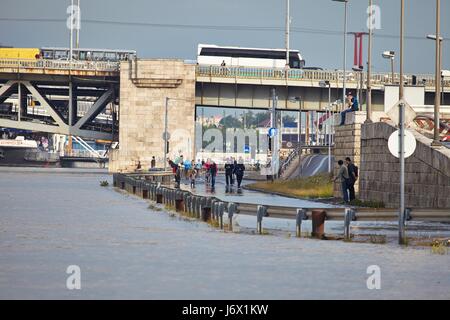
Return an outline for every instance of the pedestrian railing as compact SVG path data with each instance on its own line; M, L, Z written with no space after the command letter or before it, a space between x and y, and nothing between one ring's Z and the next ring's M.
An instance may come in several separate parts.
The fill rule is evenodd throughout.
M96 71L110 72L119 72L120 63L111 61L97 61L59 60L37 59L0 59L0 69L17 69L17 72L24 71L31 69L66 70Z
M291 69L261 68L243 67L231 66L233 67L209 65L198 65L196 71L197 77L208 77L229 78L242 79L283 80L288 80L321 81L326 80L332 83L340 84L344 80L343 71L313 70ZM419 74L417 75L404 75L404 82L408 85L412 85L415 77L416 84L434 87L435 81L434 75L427 75ZM392 75L389 73L373 73L371 76L371 81L373 85L379 85L392 84ZM359 72L349 71L345 73L347 82L352 83L358 83L360 80ZM397 84L401 81L399 74L394 74L394 83ZM450 86L450 80L444 80L442 86Z
M113 177L113 186L146 199L149 199L195 218L210 222L221 229L225 228L224 218L228 220L228 229L233 231L233 215L238 214L256 216L256 230L259 235L263 233L263 221L265 217L291 219L296 221L296 236L301 237L302 222L306 220L312 220L312 236L323 239L325 221L330 220L344 221L344 230L343 239L351 239L350 226L352 221L398 221L398 210L382 208L378 209L370 208L299 208L291 207L228 202L212 196L202 196L194 194L188 191L174 188L168 185L163 185L159 182L147 180L144 176L137 174L132 175L116 173ZM405 221L450 222L450 211L446 209L406 209L405 214Z

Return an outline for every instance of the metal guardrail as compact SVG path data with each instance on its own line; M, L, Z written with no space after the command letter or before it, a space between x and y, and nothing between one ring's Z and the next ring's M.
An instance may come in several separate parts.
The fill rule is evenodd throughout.
M0 59L0 68L9 68L21 70L34 69L63 70L74 70L89 71L118 72L120 64L119 62L105 61L80 61L74 60L70 61L66 60L59 60L37 59L38 60L30 59Z
M274 80L291 80L318 81L327 80L333 83L340 83L343 79L343 72L322 70L281 69L263 68L239 67L227 67L208 65L198 65L196 71L196 75L202 77L213 77L255 79ZM371 77L372 84L378 85L392 84L392 78L390 73L374 73ZM435 80L434 75L430 75L416 74L417 82L429 86L434 87ZM346 74L346 81L351 82L357 83L359 80L356 72L348 71ZM409 85L413 84L413 75L405 75L403 80ZM394 82L398 84L400 80L399 74L395 74L394 78ZM442 82L446 87L450 86L450 80L446 80Z
M259 234L263 233L263 217L290 219L296 220L296 236L301 237L301 227L302 221L312 219L313 223L312 234L317 234L321 227L316 225L318 220L322 219L322 229L325 220L339 220L344 222L344 238L348 240L351 236L350 231L350 225L352 221L398 221L398 209L346 208L299 208L279 206L269 206L245 203L236 203L223 201L215 197L210 197L195 195L188 191L172 188L168 186L162 186L160 182L153 182L138 174L131 175L116 173L113 177L114 186L140 196L176 209L178 211L186 213L192 217L217 224L222 229L224 228L223 217L225 213L229 220L228 227L232 231L232 219L235 213L256 216L256 229ZM406 221L411 220L441 222L450 222L450 211L446 209L406 209Z

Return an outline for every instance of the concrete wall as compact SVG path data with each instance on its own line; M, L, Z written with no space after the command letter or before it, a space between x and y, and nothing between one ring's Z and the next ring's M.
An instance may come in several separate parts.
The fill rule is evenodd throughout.
M168 130L171 136L169 154L172 157L180 153L189 158L194 154L195 102L195 65L185 63L181 60L141 59L136 62L121 62L120 87L120 111L119 148L113 151L110 156L109 168L111 172L126 171L133 171L138 160L145 169L149 167L152 156L156 157L158 166L163 166L164 152L164 143L162 136L164 129L164 115L165 97L181 100L170 100L168 111Z
M369 200L382 201L386 207L399 207L399 160L390 153L387 146L389 135L396 130L395 126L382 122L370 124L363 124L361 130L360 200ZM407 207L436 208L450 208L450 149L444 148L434 149L430 147L431 140L416 132L410 131L416 136L417 146L415 153L405 161L405 199Z

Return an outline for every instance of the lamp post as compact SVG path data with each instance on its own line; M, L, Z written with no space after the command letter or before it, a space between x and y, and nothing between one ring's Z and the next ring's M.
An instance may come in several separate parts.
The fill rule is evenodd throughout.
M372 122L371 118L372 112L372 95L371 80L371 76L372 44L373 35L372 16L372 0L369 0L369 19L370 23L369 27L368 46L368 57L367 74L366 107L366 123L370 123Z
M394 84L394 66L395 52L393 51L385 51L382 53L382 57L390 60L391 68L391 83Z
M404 30L404 0L401 0L400 16L400 75L399 98L400 101L399 106L399 151L400 173L400 207L398 220L399 224L399 244L404 244L406 239L405 238L405 223L406 219L405 214L405 164L404 143L405 139L404 132L404 87L403 74Z
M344 3L344 47L343 68L343 92L342 99L343 103L345 103L346 91L346 66L347 46L347 13L348 1L350 0L333 0L331 1Z
M291 97L290 96L289 101L293 102L297 102L299 103L298 116L298 131L297 144L298 144L297 148L300 148L301 142L301 121L302 105L301 107L302 102L301 97Z
M326 129L328 137L328 171L331 172L331 138L330 121L329 116L330 116L331 96L331 82L329 81L320 81L319 83L320 87L324 87L322 88L328 87L328 97L327 116L328 114L327 120L327 124Z
M442 78L442 55L443 37L439 36L439 42L436 35L427 35L427 39L435 41L439 48L435 50L437 50L438 54L437 53L436 57L435 92L435 112L434 116L435 120L434 132L434 136L432 144L434 146L439 146L441 145L439 137L439 111L441 102L440 100L441 98L440 93ZM438 34L439 27L437 24L436 34ZM439 8L439 5L436 7Z

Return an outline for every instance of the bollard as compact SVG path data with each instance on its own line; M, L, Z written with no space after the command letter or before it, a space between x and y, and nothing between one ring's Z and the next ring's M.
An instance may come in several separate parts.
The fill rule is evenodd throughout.
M312 236L321 239L325 238L324 237L324 227L326 216L326 211L324 210L313 210L312 213Z
M350 208L345 208L344 219L344 239L346 240L350 240L351 236L350 231L350 225L351 221L354 221L356 216L355 215L355 210L354 210Z
M267 215L267 207L260 205L258 205L257 208L257 232L258 234L262 234L262 223L263 217Z
M233 231L233 227L232 222L233 216L236 211L236 204L234 203L228 203L228 212L229 226L229 230L232 231Z
M305 209L297 209L296 218L296 237L301 237L301 225L303 220L307 220L307 210Z

